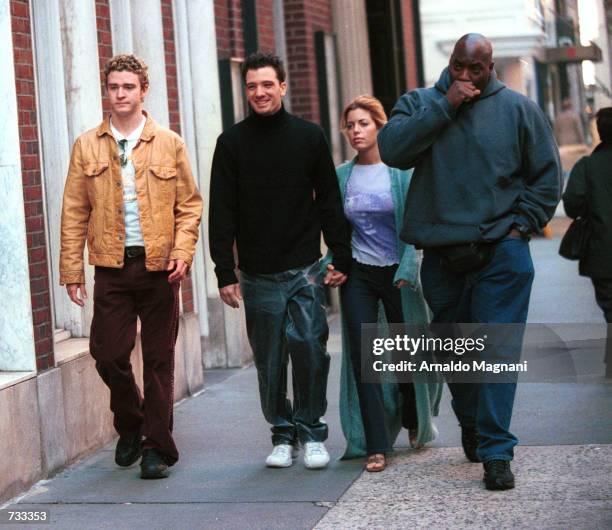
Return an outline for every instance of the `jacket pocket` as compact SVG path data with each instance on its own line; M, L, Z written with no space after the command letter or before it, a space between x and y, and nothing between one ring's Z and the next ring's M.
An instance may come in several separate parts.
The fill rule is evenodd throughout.
M90 177L94 177L99 175L108 168L108 163L94 163L88 164L84 167L84 172L86 176Z
M149 168L152 173L158 178L164 180L175 178L177 174L177 170L173 167L157 166L150 166Z
M97 205L101 206L106 194L106 178L107 170L109 166L108 163L94 163L85 165L83 171L87 178L86 183L89 198L90 202L95 209Z
M176 193L176 183L177 171L175 167L155 166L150 166L149 169L153 177L149 179L152 207L163 208L174 204Z
M108 163L92 163L84 166L83 170L86 177L86 186L89 199L92 209L88 224L87 238L89 250L94 253L98 253L102 252L102 243L105 226L106 215L105 214L107 189L108 187Z

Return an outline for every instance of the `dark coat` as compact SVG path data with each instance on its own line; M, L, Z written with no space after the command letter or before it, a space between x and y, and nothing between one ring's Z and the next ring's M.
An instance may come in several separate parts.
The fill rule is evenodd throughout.
M563 202L567 215L574 218L588 214L591 230L591 234L588 244L586 255L579 263L579 270L581 275L596 278L612 278L612 144L600 144L590 156L584 157L578 161L572 170L566 190L563 196Z

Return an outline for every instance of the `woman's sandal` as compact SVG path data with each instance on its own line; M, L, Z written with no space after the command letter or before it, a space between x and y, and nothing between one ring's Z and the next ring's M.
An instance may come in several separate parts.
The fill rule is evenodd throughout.
M409 444L411 448L416 449L420 449L424 447L424 444L422 443L417 442L418 436L418 428L413 428L415 429L408 429L409 440Z
M384 454L373 454L369 456L365 468L369 472L379 472L383 471L386 467L387 463L386 462L386 458Z

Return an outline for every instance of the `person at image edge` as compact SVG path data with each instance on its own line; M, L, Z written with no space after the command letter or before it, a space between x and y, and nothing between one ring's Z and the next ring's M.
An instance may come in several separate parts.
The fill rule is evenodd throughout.
M612 175L610 171L612 160L612 107L606 107L598 110L596 123L601 143L597 145L591 155L581 158L572 169L566 189L563 195L563 202L567 215L572 218L585 217L589 224L589 236L584 255L579 260L579 275L590 277L593 285L596 301L603 313L607 326L607 337L604 358L606 365L605 374L606 378L612 378Z

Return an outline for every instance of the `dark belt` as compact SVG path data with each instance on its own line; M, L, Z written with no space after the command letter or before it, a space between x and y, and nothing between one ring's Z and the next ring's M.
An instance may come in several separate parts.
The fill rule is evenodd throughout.
M131 259L146 255L145 254L145 248L142 246L127 246L129 247L125 247L125 250L124 255L125 259Z

